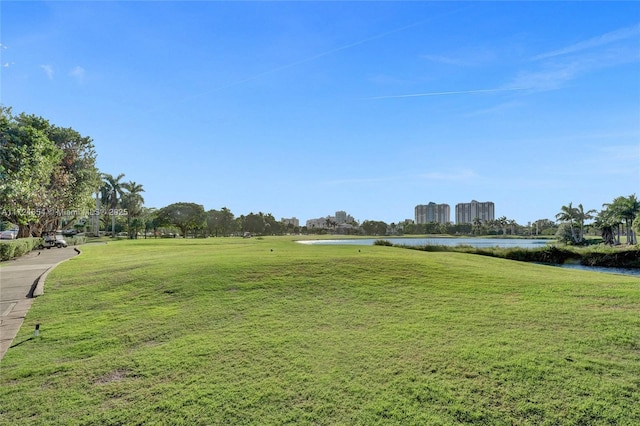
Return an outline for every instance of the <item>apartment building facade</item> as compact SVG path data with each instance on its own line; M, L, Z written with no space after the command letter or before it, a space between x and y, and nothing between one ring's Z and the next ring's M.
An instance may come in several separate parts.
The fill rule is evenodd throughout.
M295 217L291 217L293 218L281 218L281 222L286 226L291 225L295 227L299 227L299 219Z
M473 223L474 219L477 218L484 222L491 220L495 220L495 207L494 203L489 201L485 202L480 202L473 200L469 203L458 203L455 208L455 220L457 224Z
M415 223L420 224L424 224L433 222L445 224L450 222L450 206L447 204L437 204L433 202L429 202L427 205L417 205L415 208Z

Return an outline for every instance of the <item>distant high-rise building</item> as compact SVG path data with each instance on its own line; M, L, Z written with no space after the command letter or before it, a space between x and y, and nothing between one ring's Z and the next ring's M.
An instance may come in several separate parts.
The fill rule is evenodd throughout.
M330 224L335 218L331 216L327 216L326 218L308 219L306 222L306 226L309 230L318 229L328 229L330 226Z
M338 225L339 224L343 224L347 222L347 215L346 211L336 211L335 215L335 219Z
M281 218L281 222L286 226L287 226L290 224L294 226L295 227L299 227L299 219L295 218L297 217L294 217L290 218Z
M437 204L433 202L430 202L426 205L417 205L415 208L415 222L418 224L424 224L433 222L445 224L450 222L450 206L447 204Z
M484 222L495 219L495 207L493 202L480 202L473 200L469 203L460 203L455 206L455 216L456 224L473 223L475 218L477 218Z

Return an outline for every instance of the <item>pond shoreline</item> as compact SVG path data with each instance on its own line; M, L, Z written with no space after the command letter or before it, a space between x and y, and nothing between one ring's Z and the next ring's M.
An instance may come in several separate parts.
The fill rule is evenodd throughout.
M399 238L308 240L297 241L304 244L341 245L379 245L425 251L444 252L460 252L556 266L569 265L580 265L584 267L635 269L640 270L640 246L606 246L601 244L580 247L576 246L560 246L552 244L555 240L504 238L506 239L482 238L444 238L440 237L432 238L424 238Z
M577 247L559 247L551 245L537 248L503 247L437 246L427 246L417 247L393 245L397 247L428 251L449 251L469 253L522 261L548 264L552 265L577 264L588 267L601 267L635 269L640 269L640 248L634 247L613 247L599 246Z

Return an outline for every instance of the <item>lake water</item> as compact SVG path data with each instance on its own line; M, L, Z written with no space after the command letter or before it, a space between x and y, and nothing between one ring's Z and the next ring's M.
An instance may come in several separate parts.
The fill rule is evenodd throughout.
M432 245L442 245L449 246L464 245L476 247L533 248L543 247L547 242L554 240L534 239L516 239L494 238L383 238L361 239L310 240L297 241L302 244L323 245L373 245L376 240L385 240L397 245L417 246ZM588 271L630 275L640 277L640 269L634 268L622 268L606 267L588 266L577 264L563 264L561 265L550 265L558 267L577 269Z
M496 238L397 238L383 238L361 239L346 239L324 240L305 240L297 242L304 244L333 245L373 245L376 240L385 240L397 245L417 246L432 245L442 245L449 246L464 245L476 247L503 247L507 248L511 247L532 248L542 247L546 244L548 240L538 239L518 239Z
M591 266L587 266L579 264L564 264L560 265L551 265L553 266L557 266L562 268L584 270L593 272L612 273L617 274L630 275L640 277L640 268L621 268L611 267Z

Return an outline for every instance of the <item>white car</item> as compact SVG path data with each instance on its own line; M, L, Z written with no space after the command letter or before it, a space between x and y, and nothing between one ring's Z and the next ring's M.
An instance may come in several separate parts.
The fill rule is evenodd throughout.
M0 239L6 239L11 240L16 239L17 235L17 231L13 230L10 230L6 231L1 231L0 234Z

